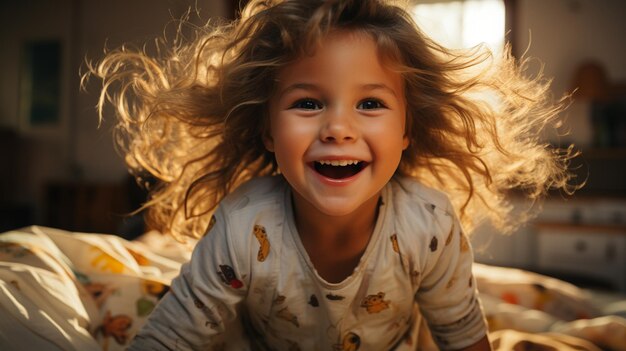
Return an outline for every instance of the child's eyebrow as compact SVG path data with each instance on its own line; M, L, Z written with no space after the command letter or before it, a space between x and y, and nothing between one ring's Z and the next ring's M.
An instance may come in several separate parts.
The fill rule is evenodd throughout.
M282 96L292 91L301 89L304 90L311 90L309 91L319 90L319 87L317 85L309 83L297 83L290 85L281 91L280 90L279 96ZM364 84L361 86L361 90L366 91L383 90L397 97L396 91L387 85L380 83L372 83L368 84Z
M390 87L384 84L380 83L374 83L372 84L366 84L362 86L362 89L366 91L379 90L383 90L388 92L397 97L396 91Z
M308 83L296 83L286 87L286 88L281 91L280 90L279 96L282 96L292 91L300 89L305 90L316 90L320 89L314 84Z

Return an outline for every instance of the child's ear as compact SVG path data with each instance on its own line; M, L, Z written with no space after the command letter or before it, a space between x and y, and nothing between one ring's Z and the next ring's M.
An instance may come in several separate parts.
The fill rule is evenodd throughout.
M263 142L266 149L270 152L274 152L274 142L272 136L268 133L270 132L264 132L263 135Z
M410 143L410 141L407 135L405 134L403 138L402 150L406 150L408 147Z
M271 129L270 125L269 116L266 116L263 123L261 127L262 128L261 135L263 143L267 151L272 152L274 152L274 143L273 138L271 134Z

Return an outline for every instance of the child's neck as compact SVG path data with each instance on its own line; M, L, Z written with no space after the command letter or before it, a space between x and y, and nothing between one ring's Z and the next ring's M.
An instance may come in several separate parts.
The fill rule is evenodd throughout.
M343 216L330 216L319 211L302 199L298 199L298 195L294 193L294 214L296 225L300 239L319 275L329 282L334 283L340 282L349 276L357 265L366 249L375 226L378 215L379 194L368 200L355 211Z

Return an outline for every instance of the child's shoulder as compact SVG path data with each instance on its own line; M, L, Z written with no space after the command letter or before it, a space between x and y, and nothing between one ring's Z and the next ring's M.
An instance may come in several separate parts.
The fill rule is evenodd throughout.
M266 176L253 178L237 187L233 192L228 195L221 201L220 206L224 210L231 213L247 208L281 203L283 200L286 183L283 177L279 175L277 176Z
M402 245L423 249L419 255L426 258L430 252L436 251L439 242L446 242L447 237L454 224L456 218L453 207L447 196L444 192L427 186L412 178L406 177L395 177L391 184L391 195L392 201L394 230L397 235L396 240Z
M414 178L397 176L392 183L392 189L394 202L402 207L414 208L423 207L427 208L431 214L433 209L438 209L448 215L452 214L453 208L447 194L439 190L430 187L423 184Z

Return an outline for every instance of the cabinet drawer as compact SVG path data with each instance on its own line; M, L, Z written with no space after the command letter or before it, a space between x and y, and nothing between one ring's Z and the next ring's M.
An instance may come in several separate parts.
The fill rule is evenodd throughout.
M626 278L626 235L607 234L595 231L560 231L553 228L549 230L539 230L537 240L538 267L550 271L560 271L587 276L601 277L609 280L621 286Z
M618 256L617 250L619 245L620 238L616 236L606 235L595 233L584 234L582 233L566 233L562 232L544 233L539 232L538 240L540 261L548 264L552 263L575 264L587 263L588 264L609 264L617 260Z

